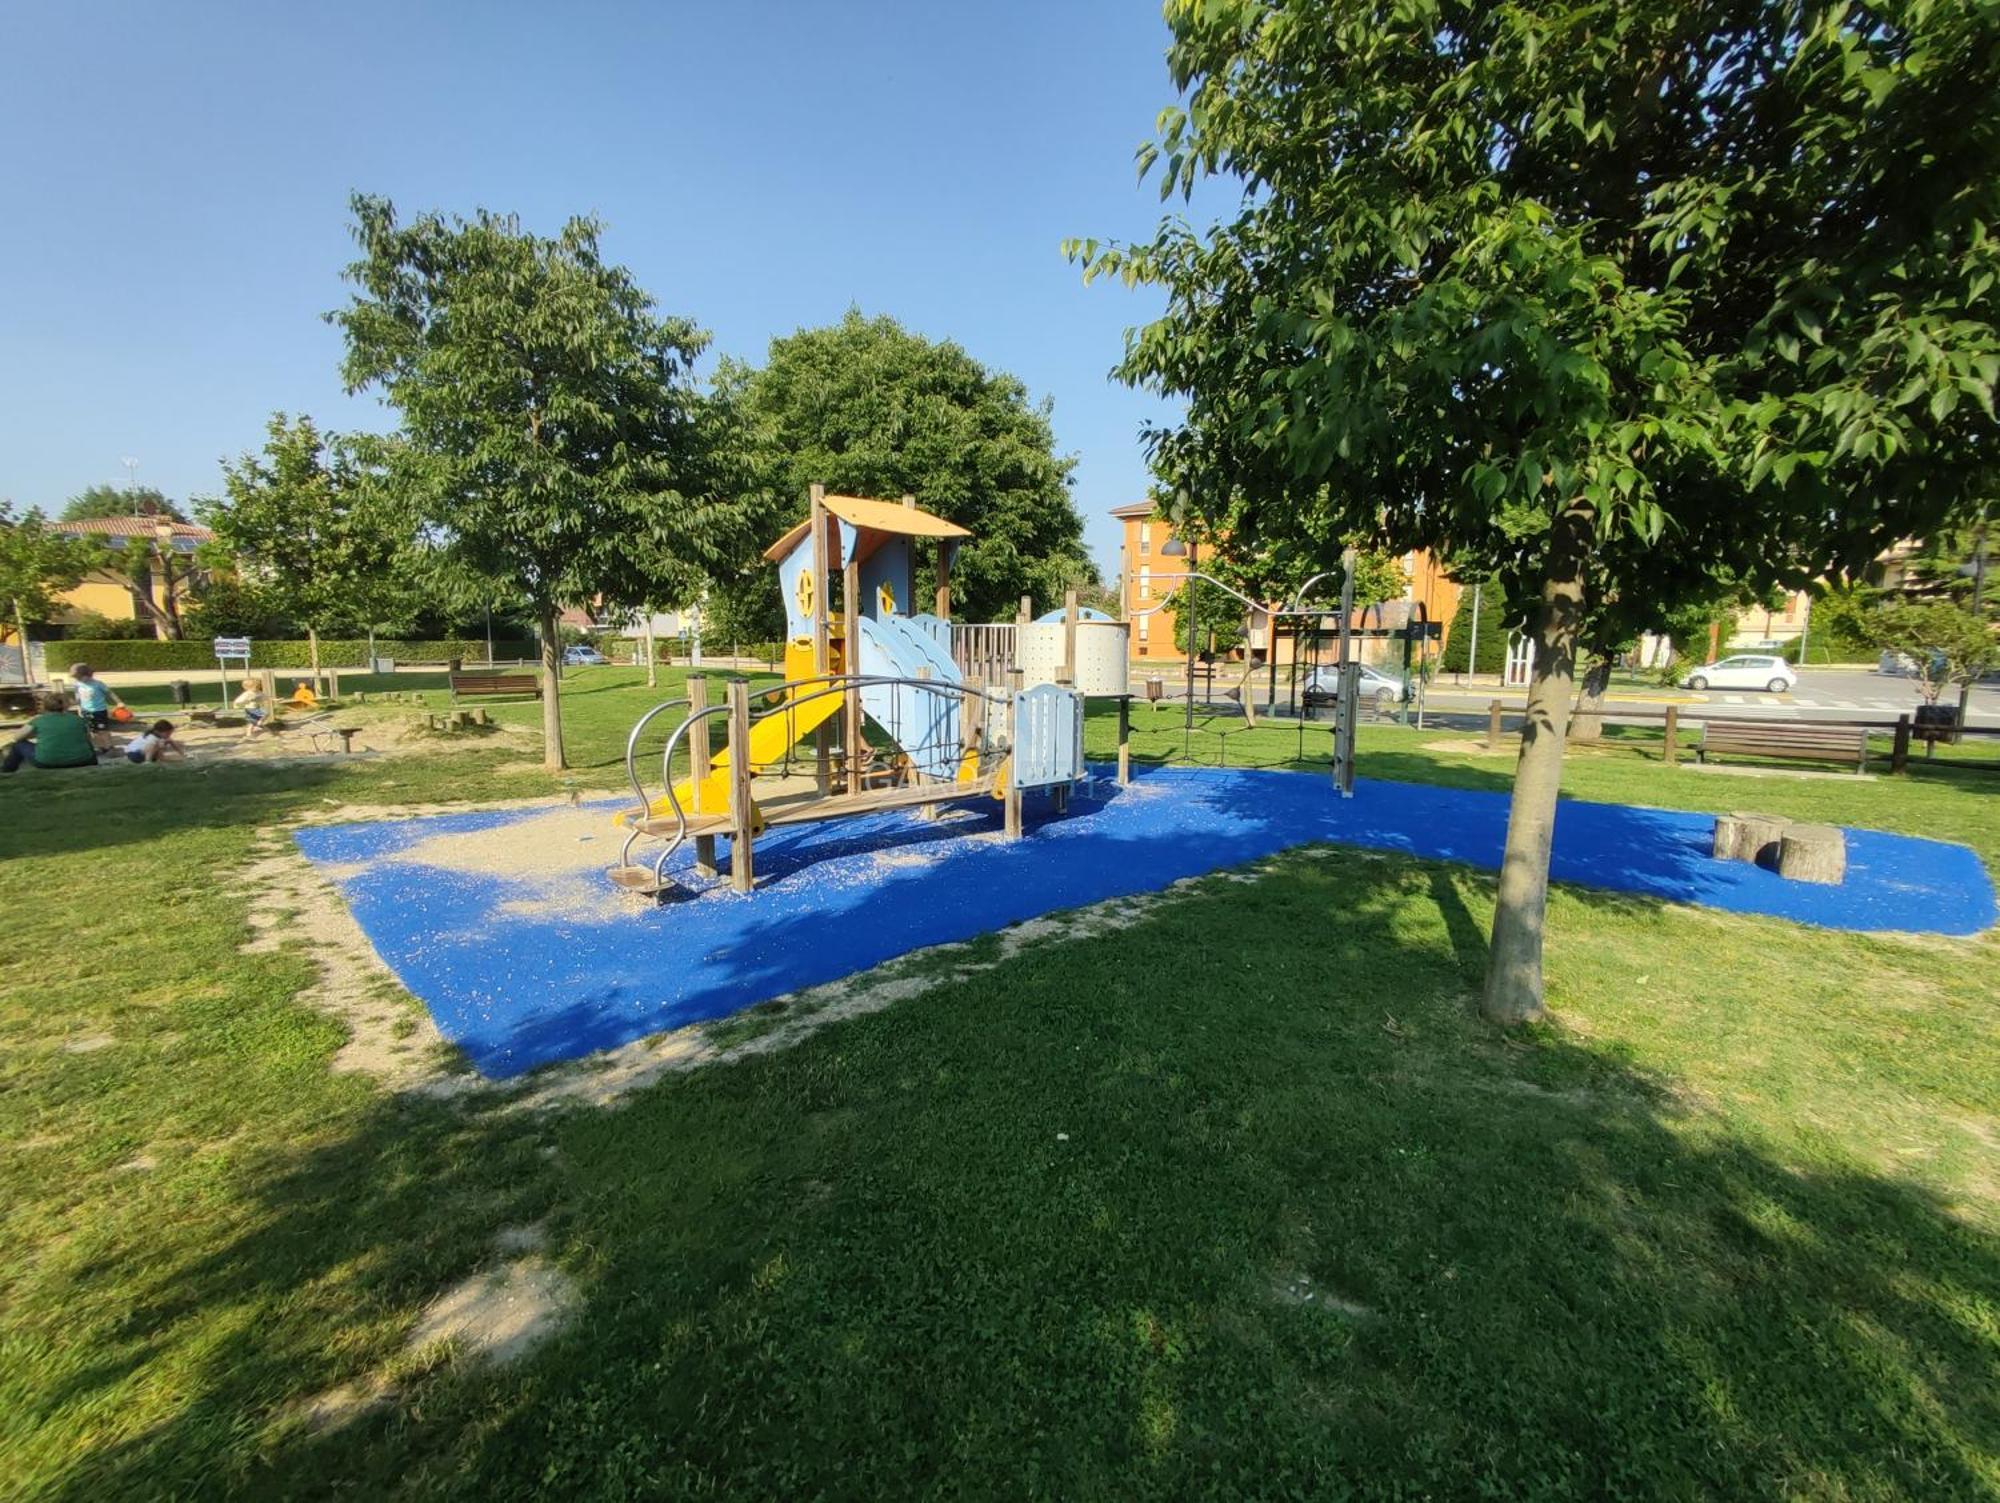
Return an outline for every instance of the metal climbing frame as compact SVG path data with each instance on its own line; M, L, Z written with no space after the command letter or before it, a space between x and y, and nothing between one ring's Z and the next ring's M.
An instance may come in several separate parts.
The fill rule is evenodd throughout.
M828 674L773 686L757 696L775 704L751 717L745 681L733 680L729 703L697 706L692 695L663 701L640 716L628 736L624 765L639 807L623 817L631 826L612 877L624 888L657 893L667 887L666 865L687 840L726 834L733 840L732 868L747 874L749 854L742 848L760 824L837 818L904 804L926 805L995 791L1001 762L1012 752L1012 695L992 687L916 677ZM748 775L790 772L807 764L794 751L827 716L811 714L813 706L834 697L856 707L866 697L868 712L895 746L894 760L873 768L874 747L847 744L846 735L861 724L859 714L832 719L847 721L837 758L847 794L834 794L823 780L816 797L775 810L747 807ZM698 801L700 781L713 775L709 763L710 724L716 717L736 717L739 702L744 708L743 725L732 724L729 753L733 771L729 811L691 810L682 805L674 772L676 755L687 745L688 780ZM667 737L660 751L660 794L650 792L641 769L640 743L649 724L677 707L690 712ZM754 759L754 728L783 716L791 725L777 758ZM645 838L662 838L661 849L645 867L634 864L634 849ZM891 789L907 790L885 797L883 778Z

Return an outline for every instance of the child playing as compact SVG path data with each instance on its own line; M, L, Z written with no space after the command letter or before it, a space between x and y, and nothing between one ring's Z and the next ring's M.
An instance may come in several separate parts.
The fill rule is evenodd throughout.
M111 743L110 726L110 709L113 704L124 709L124 701L95 677L93 668L88 663L74 663L69 670L74 684L78 711L89 730L93 746L100 751L108 749Z
M268 713L268 706L260 684L251 679L234 701L235 707L243 712L246 723L243 739L247 740L266 730L264 723Z
M124 749L127 760L135 764L156 763L168 757L181 758L186 756L185 749L173 740L174 725L171 721L158 720L128 742Z

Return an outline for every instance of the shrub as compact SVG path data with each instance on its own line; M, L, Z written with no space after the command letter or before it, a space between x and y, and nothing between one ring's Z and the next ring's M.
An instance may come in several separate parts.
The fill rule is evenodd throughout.
M49 646L51 664L86 661L102 671L199 670L216 666L211 638L177 641L70 639ZM440 662L456 657L470 661L485 660L485 639L396 640L376 638L375 655L405 662ZM310 662L310 647L306 640L252 639L251 667L279 670L305 669ZM364 639L321 639L318 649L322 666L359 669L367 665L368 642ZM537 650L532 642L494 641L496 659L533 658Z
M1471 631L1475 590L1469 585L1462 590L1455 614L1449 627L1439 665L1440 671L1451 673L1498 673L1504 670L1508 643L1508 613L1504 594L1497 584L1487 583L1479 589L1479 622L1476 664L1468 665L1468 657L1472 650Z

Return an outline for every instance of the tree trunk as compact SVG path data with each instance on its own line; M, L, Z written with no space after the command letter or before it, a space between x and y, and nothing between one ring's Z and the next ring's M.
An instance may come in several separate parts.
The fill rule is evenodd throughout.
M1548 874L1564 747L1574 690L1574 655L1581 620L1584 576L1593 534L1588 507L1575 503L1557 517L1536 630L1536 644L1499 883L1482 1007L1488 1019L1506 1024L1536 1020L1544 1011L1542 957Z
M315 696L322 692L322 684L319 649L316 627L308 624L309 663L310 679Z
M650 609L646 612L643 639L643 647L646 657L646 680L648 688L657 687L656 658L656 647L653 620L653 614Z
M1583 678L1577 707L1573 715L1567 739L1572 742L1596 742L1601 739L1603 727L1602 704L1607 689L1612 666L1610 657L1596 659Z
M162 566L163 613L166 622L169 640L181 640L183 635L178 608L177 586L171 559L163 557Z
M541 664L543 683L542 709L545 746L544 766L548 771L558 772L566 769L561 723L560 694L561 647L557 610L550 605L541 611Z
M35 682L28 635L28 631L21 598L17 596L13 600L15 621L21 653L22 674L21 681L23 685L31 685Z

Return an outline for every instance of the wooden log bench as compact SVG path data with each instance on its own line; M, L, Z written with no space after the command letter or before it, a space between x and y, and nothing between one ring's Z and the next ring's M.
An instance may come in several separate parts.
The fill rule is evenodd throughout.
M1701 741L1696 751L1697 762L1704 762L1712 755L1739 755L1799 761L1818 761L1851 764L1857 774L1865 772L1867 756L1867 730L1864 726L1808 725L1781 722L1708 720L1704 723Z
M541 698L542 688L538 675L531 673L454 673L448 675L451 698L455 702L461 699L513 697Z

